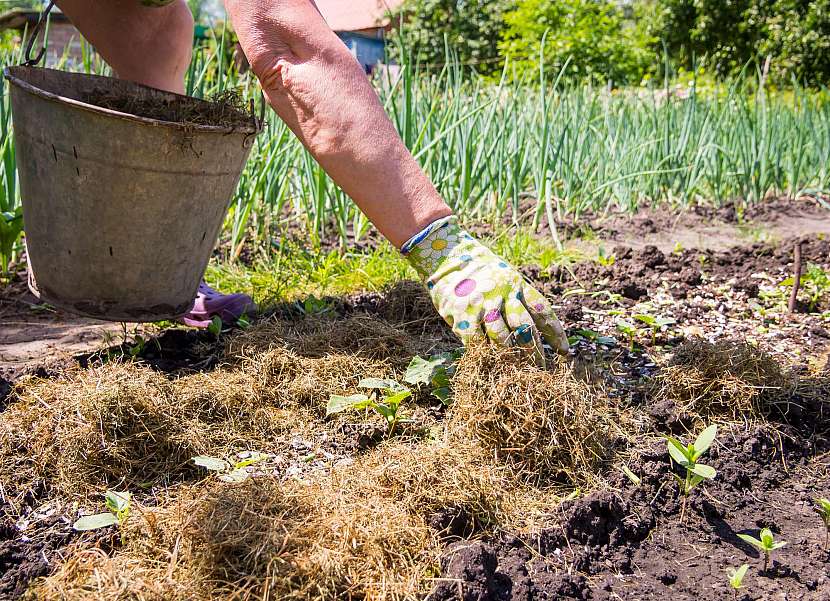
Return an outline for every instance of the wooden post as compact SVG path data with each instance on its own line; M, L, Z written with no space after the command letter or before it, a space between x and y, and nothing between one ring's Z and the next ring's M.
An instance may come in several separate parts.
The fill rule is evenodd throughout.
M793 285L788 307L790 313L794 313L796 311L797 299L800 288L800 283L802 272L802 241L800 240L796 242L794 249L794 266Z

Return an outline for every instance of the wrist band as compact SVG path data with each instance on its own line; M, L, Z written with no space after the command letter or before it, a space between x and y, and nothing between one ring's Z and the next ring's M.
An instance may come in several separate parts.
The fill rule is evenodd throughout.
M404 255L408 254L411 250L433 232L448 224L448 223L456 218L453 214L449 216L440 218L427 226L404 243L400 250L400 252Z

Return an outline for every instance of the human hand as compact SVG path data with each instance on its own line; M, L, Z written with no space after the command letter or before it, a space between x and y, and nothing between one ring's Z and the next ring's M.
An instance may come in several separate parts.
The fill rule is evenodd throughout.
M500 344L525 347L536 355L537 360L544 358L542 340L561 353L566 353L569 347L564 330L548 302L517 270L501 259L458 226L456 219L452 219L430 231L410 249L405 251L408 260L425 281L430 295L439 313L465 343L477 337L486 337Z

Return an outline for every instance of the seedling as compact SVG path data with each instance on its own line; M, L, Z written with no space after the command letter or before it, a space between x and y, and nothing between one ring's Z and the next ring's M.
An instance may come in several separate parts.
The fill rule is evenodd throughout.
M245 457L236 462L232 463L223 459L209 456L199 456L192 458L195 464L208 470L219 474L219 479L224 482L233 483L238 483L246 480L250 477L250 473L246 468L267 458L269 456L265 453L253 452L251 453L246 453Z
M684 519L688 497L692 490L703 481L713 479L717 473L715 469L709 466L698 463L698 459L708 450L715 439L717 432L717 425L711 425L700 433L694 443L686 445L672 437L666 437L668 450L671 459L685 469L685 478L673 474L679 485L683 498L680 519L681 524Z
M638 330L635 324L621 318L616 320L616 328L629 339L629 349L634 352L635 344L635 340Z
M738 568L729 570L729 582L734 594L736 600L739 592L743 587L743 580L749 567L749 564L743 564Z
M598 332L594 330L586 328L583 328L576 330L574 336L569 337L569 344L573 345L576 342L581 338L600 345L608 346L612 346L616 344L616 339L612 337L603 336Z
M785 541L775 541L772 531L768 528L763 528L759 534L760 539L747 534L738 534L738 537L755 547L764 554L764 572L766 572L771 559L771 555L773 551L783 547L788 543Z
M816 498L817 510L825 526L825 543L824 547L827 551L830 547L830 501L826 498Z
M455 372L457 360L463 355L463 349L458 349L449 353L436 354L427 359L417 356L412 359L404 375L404 382L415 386L426 385L431 387L431 393L445 405L452 404L450 381Z
M125 492L107 491L105 495L105 502L108 512L81 517L73 525L74 531L84 531L95 530L115 525L122 526L130 514L131 496L129 492Z
M318 297L312 295L301 301L297 301L295 304L301 313L305 315L321 315L331 311L332 307L326 300L317 298Z
M651 329L652 335L652 345L656 344L656 335L662 328L676 323L676 320L672 318L662 317L657 317L647 314L639 314L634 316L635 319L645 324Z
M360 381L357 387L371 390L369 395L362 393L348 396L332 395L327 403L327 417L344 411L370 409L384 417L388 425L388 433L390 437L401 418L400 409L401 402L412 396L412 391L408 388L393 380L374 378L368 378Z
M138 335L134 339L134 343L132 347L129 348L129 353L130 357L134 359L140 356L143 352L146 345L146 340L142 336Z

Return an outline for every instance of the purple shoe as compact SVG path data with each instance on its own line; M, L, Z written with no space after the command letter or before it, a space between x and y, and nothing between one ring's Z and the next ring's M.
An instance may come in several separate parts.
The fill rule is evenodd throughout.
M247 295L238 293L226 295L212 289L203 281L199 286L193 309L179 320L190 327L207 328L215 316L219 316L224 323L235 323L238 318L245 314L255 313L257 307L251 298Z

